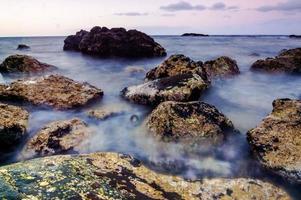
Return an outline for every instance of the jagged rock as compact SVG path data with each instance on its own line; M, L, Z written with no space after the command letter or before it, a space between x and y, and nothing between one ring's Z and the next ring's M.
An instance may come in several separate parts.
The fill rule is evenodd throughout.
M151 113L146 122L146 125L150 133L165 141L170 141L193 142L197 143L203 140L209 140L214 143L218 143L222 141L225 137L228 132L234 131L234 127L231 121L224 115L220 112L213 106L200 101L184 103L180 102L167 101L162 103Z
M212 79L216 77L229 77L237 75L240 73L238 66L236 61L228 57L223 56L218 58L217 59L205 62L203 66L207 74L208 79Z
M267 116L257 128L250 130L247 135L248 140L254 153L264 167L283 177L293 181L301 182L301 100L280 99L273 101L273 110L271 114Z
M15 148L18 142L19 143L20 142L22 137L25 136L28 122L29 115L27 111L19 107L14 106L0 103L0 149L5 151L6 150Z
M297 49L293 49L281 51L279 55L274 58L268 58L264 60L259 60L254 63L251 67L252 70L269 72L276 73L284 72L289 73L301 73L301 48L295 48Z
M287 200L291 198L281 189L268 183L257 180L249 179L217 179L197 181L187 181L179 177L159 174L146 168L141 162L129 156L113 153L95 153L95 154L76 156L57 156L41 158L6 166L0 168L0 196L7 199L94 199L168 199L172 200L176 199L191 200L204 199L202 200L221 199L225 199L260 200L264 199L275 200Z
M84 142L92 133L91 129L89 129L86 123L79 119L75 118L70 120L57 121L50 123L41 129L34 137L30 139L26 145L24 150L22 153L25 157L37 154L39 156L47 156L59 154L64 154L78 152L82 147L83 149Z
M181 54L177 54L171 56L167 59L161 64L155 68L149 71L146 75L146 79L149 80L156 80L154 79L169 77L177 75L186 74L198 74L206 83L207 79L207 76L205 71L202 66L202 62L195 62L188 57Z
M48 64L39 62L39 61L34 58L30 56L24 55L12 55L8 57L7 57L0 66L0 72L5 73L21 72L22 73L35 73L53 70L57 68L53 66Z
M77 32L76 35L72 35L67 37L64 42L64 50L73 50L80 51L87 54L100 56L103 57L117 56L118 57L148 57L165 56L166 52L164 48L159 44L154 41L151 37L143 33L136 30L131 30L127 31L123 28L115 28L109 29L105 27L97 27L92 28L90 32L84 31Z
M180 36L185 37L190 36L197 37L207 37L210 35L206 34L192 33L185 33Z
M0 99L11 101L15 101L28 102L37 105L49 107L53 107L57 109L68 109L75 108L83 106L96 99L101 98L103 94L102 90L95 87L87 83L80 83L60 75L51 75L37 78L33 78L21 80L16 81L7 86L0 85Z
M122 96L127 99L131 101L139 104L156 105L162 102L171 100L176 101L187 101L198 100L202 93L209 87L207 82L204 81L199 75L195 74L185 74L181 75L178 75L170 77L159 79L152 81L139 85L125 88L122 92Z
M27 45L23 44L19 44L17 48L17 50L27 50L31 48Z

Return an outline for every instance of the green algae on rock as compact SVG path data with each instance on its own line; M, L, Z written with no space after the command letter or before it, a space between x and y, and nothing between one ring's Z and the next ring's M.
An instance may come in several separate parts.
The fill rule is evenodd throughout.
M247 137L254 153L258 158L260 162L264 167L281 176L292 181L301 182L301 100L281 99L273 101L273 112L265 118L256 128L249 131Z
M84 106L94 100L103 97L103 91L87 83L80 83L66 77L59 75L51 75L42 77L19 80L14 82L7 86L0 85L0 99L11 101L15 101L28 102L34 105L49 107L62 110L65 109L70 109Z
M25 110L19 107L0 103L0 149L6 150L9 149L14 148L15 146L26 133L26 131L28 123L29 113Z
M0 66L0 72L5 73L11 73L15 72L26 73L34 73L47 71L56 69L57 68L53 66L45 63L40 62L36 59L30 56L24 55L20 55L16 54L18 55L12 55L6 58Z
M181 101L185 102L189 101L198 100L202 93L209 87L208 83L203 80L199 75L195 74L182 74L174 76L160 79L157 79L140 85L127 87L122 92L122 96L127 99L138 104L155 105L165 101Z
M146 125L150 133L154 134L156 136L165 141L188 141L199 142L203 140L210 140L214 143L218 143L224 139L227 132L234 131L234 127L231 121L224 115L220 112L213 106L200 101L192 102L178 102L168 101L162 103L151 113L146 122Z
M32 138L28 142L25 146L23 153L24 157L30 156L36 154L39 156L46 156L58 154L63 154L76 152L84 146L87 139L92 134L92 130L88 127L86 123L79 119L76 118L69 120L58 121L52 122L48 124L44 127Z
M200 199L208 200L215 199L225 199L260 200L265 199L274 200L287 200L291 198L281 189L268 183L257 180L249 179L217 179L198 181L187 181L179 177L160 174L150 170L144 166L141 162L129 156L113 153L95 153L95 154L76 156L57 156L41 158L6 166L0 168L0 196L5 199L89 199L93 200L98 199L153 199L168 199L172 200L177 199L189 200Z

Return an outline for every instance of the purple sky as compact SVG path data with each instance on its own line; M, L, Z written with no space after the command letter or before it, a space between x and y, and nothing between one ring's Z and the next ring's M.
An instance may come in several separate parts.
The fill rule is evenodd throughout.
M89 29L95 25L111 27L116 27L135 28L150 34L180 34L186 32L196 32L212 34L301 34L301 0L190 0L153 0L149 1L143 0L47 0L0 0L0 36L28 36L51 35L65 35L72 34L80 29Z

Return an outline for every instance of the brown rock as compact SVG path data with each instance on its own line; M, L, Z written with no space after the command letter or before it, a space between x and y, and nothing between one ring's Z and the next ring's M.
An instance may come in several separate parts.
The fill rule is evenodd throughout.
M94 118L100 120L105 120L111 117L118 116L124 114L124 113L129 110L124 106L126 105L114 104L109 104L111 105L101 107L94 109L91 110L87 113L89 117Z
M248 140L254 153L264 167L283 177L293 181L301 182L301 100L279 99L273 102L273 110L271 114L267 116L257 128L250 130L247 135Z
M53 107L57 109L69 109L83 106L96 99L102 97L103 91L87 83L79 83L63 76L57 75L51 75L43 77L20 80L16 81L7 86L0 85L0 99L3 99L11 101L15 101L28 102L37 105L49 107Z

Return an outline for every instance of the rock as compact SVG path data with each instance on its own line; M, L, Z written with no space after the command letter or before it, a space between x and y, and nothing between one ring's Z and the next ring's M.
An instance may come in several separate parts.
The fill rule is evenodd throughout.
M145 73L145 69L143 67L135 66L129 66L127 67L126 67L124 71L129 74L136 74Z
M208 37L209 35L208 34L204 34L192 33L185 33L180 36L185 37L190 36L197 37Z
M44 127L32 138L28 141L22 154L26 157L31 154L36 154L39 156L48 156L52 155L61 154L74 153L83 148L84 141L91 135L92 131L88 127L86 123L79 119L75 118L74 119L61 121L57 121L50 123Z
M161 64L155 68L149 71L146 75L146 79L149 80L156 80L154 79L169 77L177 75L186 74L198 74L206 83L207 79L207 76L205 71L202 66L202 62L195 62L188 57L185 56L180 54L176 54L178 55L173 55L171 56Z
M273 112L265 118L260 125L248 132L247 137L254 153L264 167L283 177L293 181L301 182L301 100L279 99L273 102Z
M164 141L173 141L177 142L179 141L184 142L189 141L198 142L204 140L210 140L214 143L218 143L223 140L228 132L234 131L234 127L231 121L224 115L217 110L214 106L199 101L186 103L178 102L168 101L162 103L151 113L146 122L146 125L150 133L153 134Z
M297 39L301 39L301 35L289 35L289 38Z
M131 86L126 88L121 92L123 97L133 102L140 104L152 105L156 105L164 101L171 101L169 100L178 101L187 101L198 100L201 95L209 86L199 75L195 74L184 74L182 75L178 75L170 77L159 79L135 86Z
M127 31L123 28L115 28L109 29L105 27L97 27L92 28L90 32L84 31L77 32L76 35L72 35L67 37L64 42L64 50L70 50L81 51L82 53L104 57L109 57L113 56L122 57L150 57L165 56L166 52L164 48L153 40L150 36L136 30L131 30Z
M127 112L128 109L123 105L115 104L111 105L110 105L94 109L91 110L87 113L89 117L94 118L100 120L105 120L112 117L121 115Z
M285 50L281 52L280 53L279 55L274 58L268 58L265 60L259 60L254 63L251 67L252 70L261 71L276 73L284 72L289 73L301 73L301 48L297 48L295 49Z
M257 57L261 56L260 55L259 53L252 53L248 56Z
M57 68L53 66L48 64L39 62L39 61L34 58L30 56L24 55L13 55L8 57L4 60L4 61L0 66L0 72L5 73L21 72L22 73L35 73L47 71L56 69Z
M30 49L30 47L24 44L19 44L17 48L17 50L26 50Z
M179 177L167 175L159 174L147 168L139 161L129 156L113 153L95 153L95 154L76 156L65 155L41 158L6 166L0 168L0 196L7 199L142 199L176 199L191 200L202 199L206 200L217 199L245 199L260 200L264 199L275 200L287 200L291 198L281 189L268 183L257 180L249 179L205 179L202 181L187 181Z
M32 104L41 106L52 107L56 109L68 109L80 107L85 105L96 99L101 98L103 94L102 90L95 87L87 83L80 83L60 75L51 75L37 78L33 78L21 80L16 81L7 86L0 85L0 100L16 101L23 102L28 102Z
M0 104L0 149L5 151L10 149L14 149L16 147L17 143L21 142L21 139L25 136L28 122L29 115L28 112L23 109L19 107L14 106L5 104Z
M207 74L208 79L212 79L216 77L231 77L239 74L240 72L236 61L228 57L223 56L218 58L217 59L205 62L203 66Z

